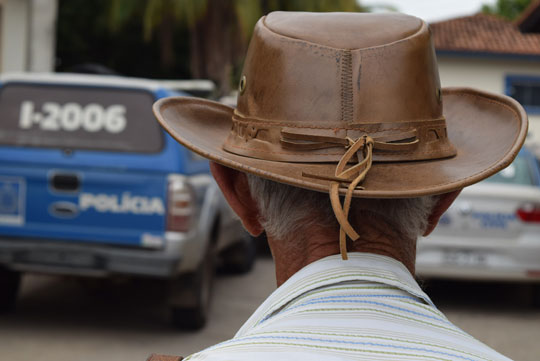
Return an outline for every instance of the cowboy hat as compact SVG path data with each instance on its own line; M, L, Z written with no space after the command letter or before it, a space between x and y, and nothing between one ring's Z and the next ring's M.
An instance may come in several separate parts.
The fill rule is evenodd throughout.
M527 134L527 117L522 107L509 97L467 88L440 88L436 59L428 25L420 19L402 14L320 13L274 12L259 20L252 36L240 82L237 107L233 108L208 100L185 97L166 98L155 102L154 111L160 123L177 141L198 154L229 167L276 181L313 190L366 198L399 198L445 193L476 183L508 166L517 154Z

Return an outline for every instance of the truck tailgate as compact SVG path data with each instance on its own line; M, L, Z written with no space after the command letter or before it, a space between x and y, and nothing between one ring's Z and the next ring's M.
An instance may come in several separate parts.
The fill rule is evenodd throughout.
M23 238L63 240L67 242L92 242L131 246L152 246L152 240L163 235L165 224L166 175L160 172L141 172L113 169L82 168L78 169L56 169L48 167L25 167L21 165L1 166L0 187L0 225L3 235Z

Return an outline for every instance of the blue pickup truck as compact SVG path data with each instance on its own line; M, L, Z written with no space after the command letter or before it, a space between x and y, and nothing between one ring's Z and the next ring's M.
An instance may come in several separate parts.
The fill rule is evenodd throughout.
M0 290L0 312L14 309L22 273L28 272L103 277L126 275L165 279L168 287L172 321L176 326L196 329L203 326L207 316L211 283L216 257L222 255L222 263L230 268L245 272L251 267L254 257L253 242L244 232L209 173L208 162L181 146L160 128L152 113L152 104L158 98L177 94L152 81L92 75L58 74L21 74L0 77Z

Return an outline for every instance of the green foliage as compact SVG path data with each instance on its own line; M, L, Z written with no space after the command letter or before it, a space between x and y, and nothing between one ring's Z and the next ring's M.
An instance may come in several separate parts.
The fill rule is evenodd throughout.
M145 0L139 0L123 1L111 0L108 5L104 9L109 11L106 13L108 16L108 24L109 30L115 33L117 32L130 21L134 14L138 13L138 16L142 16L142 12L139 10L143 7ZM69 8L64 1L63 8Z
M85 63L101 64L123 75L129 76L155 78L189 78L190 74L189 63L189 52L188 31L186 27L178 26L174 28L174 37L179 40L174 43L174 52L177 57L173 67L169 69L163 68L160 64L158 42L142 42L143 29L142 18L144 7L137 8L136 3L140 4L147 0L129 0L128 3L133 3L133 10L123 8L111 9L112 0L59 0L56 41L56 71L69 71L71 67ZM110 18L110 11L120 11L121 24L111 27Z
M205 15L209 0L111 0L108 13L109 17L108 22L110 30L114 32L125 25L127 21L135 17L142 19L144 31L144 38L147 42L151 39L153 31L164 21L166 16L172 16L174 20L183 23L189 28L193 28L197 21ZM265 13L279 10L288 11L299 11L322 12L345 11L345 12L364 11L365 9L360 6L356 0L221 0L232 2L240 29L245 38L249 38L256 21Z
M137 19L142 20L143 28L144 40L147 41L151 40L153 31L168 17L183 23L190 27L206 12L207 0L110 0L108 11L108 23L109 29L114 33L126 25L130 20Z
M275 10L320 12L331 11L366 11L356 0L91 0L59 0L57 46L58 70L63 71L74 65L82 63L99 63L115 70L123 75L149 77L189 78L189 71L199 77L207 77L217 82L225 93L228 89L227 80L240 71L247 44L255 24L262 15Z
M496 15L504 18L508 20L512 21L518 18L523 11L529 6L532 0L497 0L496 4L492 5L482 5L482 12L488 14Z
M298 11L321 12L334 12L338 11L345 12L349 12L362 11L362 9L355 0L280 0L272 1L273 5L273 10Z
M245 40L249 40L252 30L254 26L258 20L263 14L262 4L258 1L248 0L234 0L234 6L236 15L240 26L240 30Z

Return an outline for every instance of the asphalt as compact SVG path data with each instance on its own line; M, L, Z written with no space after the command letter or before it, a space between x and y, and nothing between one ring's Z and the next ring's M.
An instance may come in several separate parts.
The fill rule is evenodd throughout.
M210 321L203 330L197 332L177 331L170 326L168 310L158 287L152 283L123 280L109 281L92 281L36 275L25 276L16 313L0 316L0 360L21 361L128 360L144 361L149 354L155 352L170 354L186 355L231 337L249 316L275 287L274 270L270 257L266 256L259 259L252 273L244 275L220 275L216 276ZM529 286L494 283L434 282L425 286L434 301L452 321L469 333L511 358L526 361L538 361L540 353L540 309L532 306Z

